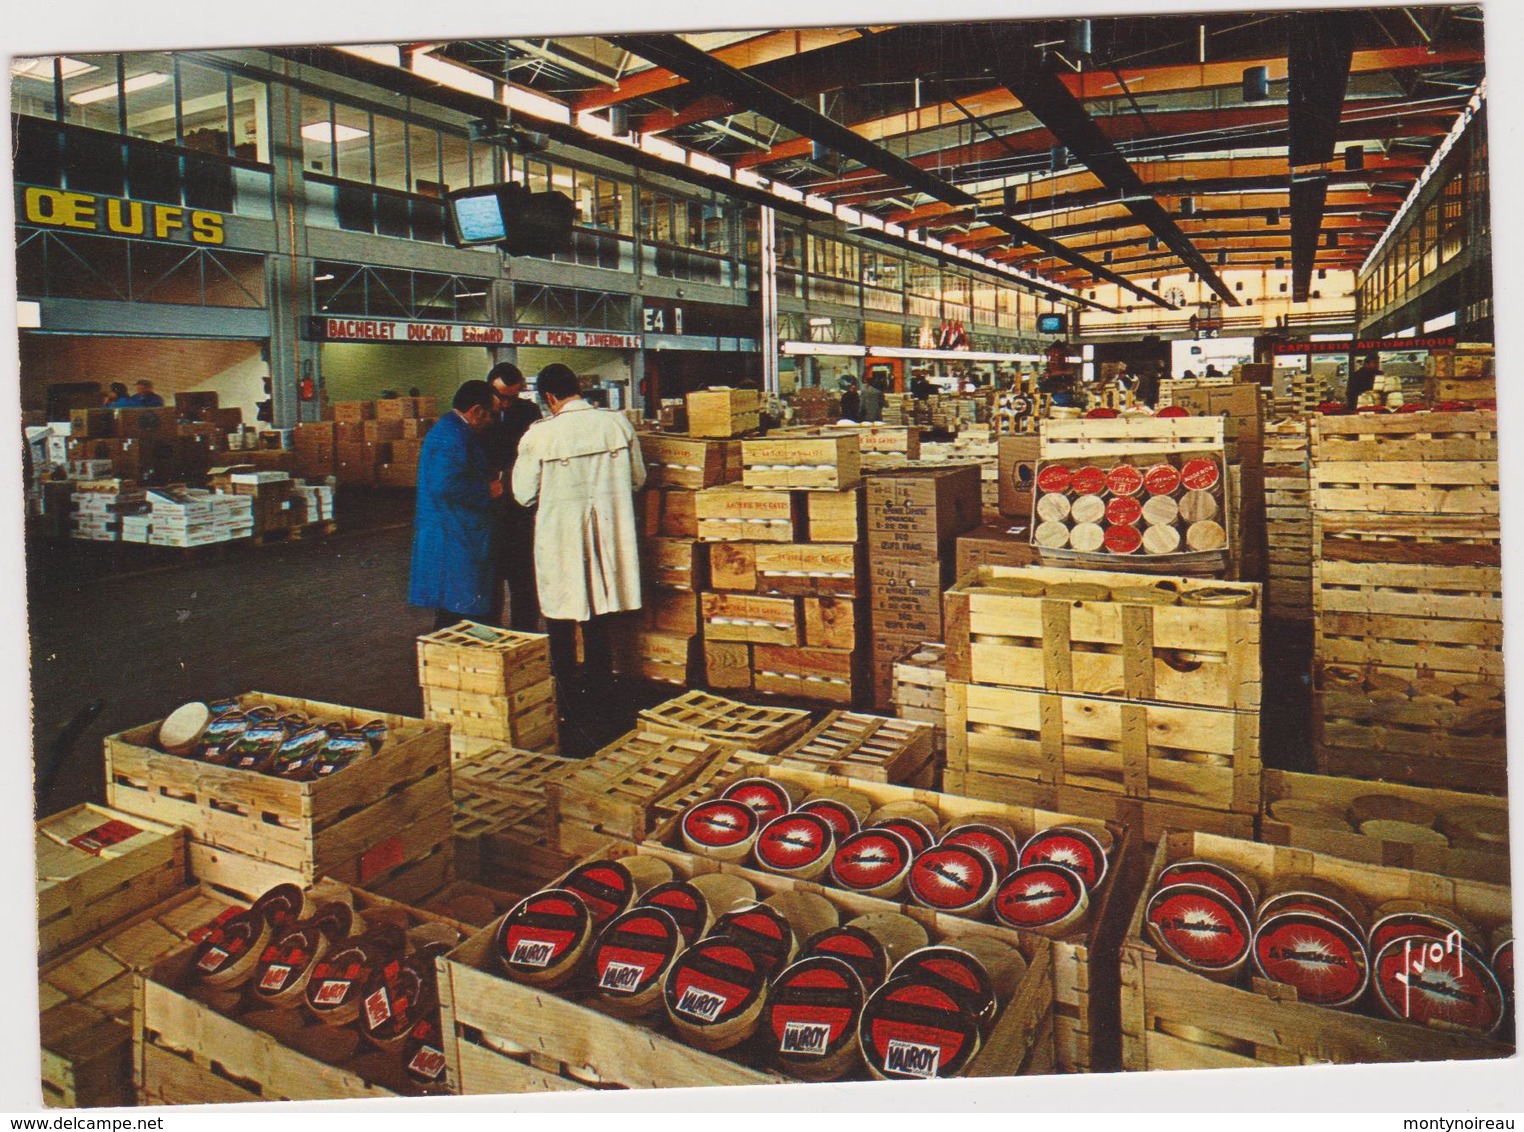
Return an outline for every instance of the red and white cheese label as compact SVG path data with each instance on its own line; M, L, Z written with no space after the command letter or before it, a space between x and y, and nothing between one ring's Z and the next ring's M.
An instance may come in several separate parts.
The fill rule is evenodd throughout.
M1106 473L1094 466L1085 466L1078 469L1073 473L1070 486L1072 491L1078 495L1098 495L1106 490L1107 480Z
M790 811L792 807L792 800L786 790L778 782L762 778L748 778L735 783L724 791L723 798L739 802L754 810L763 825Z
M809 868L830 855L834 847L834 832L831 824L818 814L794 813L782 816L767 824L760 833L754 850L758 861L767 869L787 873Z
M1423 1025L1440 1025L1489 1035L1500 1025L1506 1010L1505 992L1494 971L1457 932L1443 939L1412 937L1391 939L1377 955L1374 964L1374 977L1381 1004L1393 1017Z
M759 822L757 812L742 802L732 799L720 799L701 803L688 811L683 820L682 826L685 836L700 847L728 848L742 844L756 834Z
M601 924L626 910L634 896L635 885L627 869L616 861L606 860L585 864L571 871L559 882L558 887L575 894L591 912L595 924Z
M292 971L290 966L278 964L272 964L265 971L259 980L258 987L261 991L277 992L284 988Z
M859 822L855 813L847 806L839 801L829 798L822 798L808 802L800 806L798 812L817 814L830 823L839 843L859 830Z
M676 1018L695 1024L722 1023L742 1013L753 1005L765 986L766 980L754 956L728 939L711 937L684 952L673 965L664 985L664 996L669 1012Z
M228 952L218 947L208 947L197 963L198 968L204 971L210 972L218 970L230 957Z
M913 1042L898 1038L888 1040L885 1058L885 1068L889 1073L925 1079L935 1079L938 1075L942 1050L940 1045Z
M1103 544L1109 553L1123 555L1136 552L1142 545L1142 533L1133 525L1114 525L1107 528L1103 536Z
M935 842L935 838L924 824L916 819L905 817L891 817L877 823L873 828L891 831L903 837L910 845L913 852L919 854L932 846Z
M1156 890L1180 884L1205 887L1219 892L1234 902L1248 915L1253 915L1254 901L1251 892L1236 874L1222 866L1203 861L1185 860L1168 865L1160 873L1156 885Z
M347 996L352 985L351 980L324 980L318 987L312 997L315 1004L325 1006L337 1005L342 1003Z
M1144 487L1150 495L1169 495L1178 489L1181 483L1181 473L1170 464L1161 463L1152 466L1144 474Z
M854 1034L865 996L860 980L848 965L835 958L815 957L802 960L780 974L771 989L765 1025L773 1034L781 1059L823 1057L835 1052Z
M69 840L68 844L98 857L103 849L127 840L139 834L142 830L123 821L112 819L96 827Z
M932 1079L959 1074L978 1049L979 1035L978 1024L947 991L911 977L893 979L875 991L863 1012L859 1030L863 1053L878 1075L889 1078Z
M1008 833L995 827L978 823L956 826L943 835L940 845L960 845L975 849L990 859L998 875L1003 876L1016 866L1019 854L1015 842Z
M1038 488L1045 493L1064 493L1070 488L1072 477L1070 469L1062 465L1051 464L1044 467L1038 474L1036 480Z
M1252 934L1246 914L1234 900L1213 889L1190 885L1174 885L1155 892L1147 907L1146 919L1155 940L1178 961L1190 967L1211 971L1230 970L1244 961L1250 949Z
M1205 458L1193 458L1186 461L1181 468L1180 480L1188 490L1207 490L1216 485L1220 477L1220 473L1217 463L1213 460Z
M1143 517L1143 505L1136 499L1129 495L1114 497L1107 505L1105 516L1108 522L1114 525L1136 525ZM1141 487L1141 475L1138 481Z
M994 909L998 919L1009 927L1034 929L1061 923L1074 914L1086 896L1080 876L1063 865L1039 864L1018 869L1001 884L994 901Z
M995 870L988 857L974 849L963 846L933 846L919 855L910 869L908 888L917 902L936 910L956 913L979 907L990 898L996 883Z
M649 990L683 946L681 933L676 921L663 909L651 907L638 907L610 922L597 944L593 957L593 969L599 989L618 995L636 994Z
M843 887L857 891L867 891L880 888L903 876L910 866L912 855L911 847L900 834L885 829L869 829L849 836L837 850L832 862L832 875Z
M372 1030L379 1028L382 1024L392 1017L392 1006L385 987L381 986L364 999L364 1004L367 1026Z
M420 1046L409 1061L407 1067L410 1072L428 1080L436 1080L445 1070L446 1060L441 1051L433 1047L425 1045Z
M1101 844L1093 835L1079 828L1067 826L1056 826L1035 834L1023 848L1020 859L1022 867L1045 863L1066 866L1078 874L1088 890L1094 890L1104 881L1107 869L1107 860Z
M1300 1000L1326 1006L1337 1006L1352 1003L1364 992L1368 978L1367 958L1362 940L1342 924L1319 915L1299 912L1281 912L1262 921L1256 929L1253 944L1256 965L1263 977L1295 987Z
M1107 489L1116 497L1129 497L1137 494L1143 489L1143 473L1132 465L1123 464L1113 468L1107 473L1106 482Z
M496 939L498 952L509 969L544 970L568 960L589 933L592 914L580 894L562 889L549 889L532 895L515 906L499 924Z
M543 968L549 965L557 952L557 943L552 941L519 936L514 942L510 962L515 965Z

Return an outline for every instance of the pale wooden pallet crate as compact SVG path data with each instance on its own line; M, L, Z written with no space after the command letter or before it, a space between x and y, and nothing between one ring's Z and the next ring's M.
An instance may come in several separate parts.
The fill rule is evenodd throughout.
M465 621L420 637L417 642L420 686L483 695L505 695L538 685L550 679L548 637L543 634L529 634Z
M835 710L800 740L778 754L779 764L860 780L883 783L929 785L935 776L935 744L931 726L899 719Z
M742 482L748 487L843 491L856 485L861 478L859 445L857 436L829 434L815 437L746 440L741 442L743 467Z
M693 494L696 523L696 538L706 542L745 541L752 542L792 542L795 538L800 508L793 493L787 490L772 491L729 486L702 490Z
M669 487L696 490L737 481L741 478L741 444L735 440L713 440L641 431L638 436L647 469L647 486L653 488Z
M713 387L706 390L690 392L686 396L689 434L695 437L714 438L738 437L758 429L762 395L757 390L722 387Z
M1123 1068L1131 1071L1502 1058L1514 1056L1512 1043L1304 1003L1283 985L1253 977L1236 986L1218 982L1167 962L1143 931L1146 904L1160 871L1169 863L1186 859L1211 861L1251 876L1263 890L1283 877L1311 876L1333 884L1374 906L1389 900L1415 900L1440 909L1449 907L1486 929L1511 919L1509 892L1504 887L1351 861L1319 853L1189 832L1171 832L1160 841L1123 943L1121 982Z
M804 710L753 705L703 691L692 690L639 713L641 723L656 730L679 734L692 734L762 753L775 753L791 743L810 726L810 714Z

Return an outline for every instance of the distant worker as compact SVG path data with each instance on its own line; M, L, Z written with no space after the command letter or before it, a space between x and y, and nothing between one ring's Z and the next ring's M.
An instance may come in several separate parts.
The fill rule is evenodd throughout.
M1208 364L1205 371L1204 376L1209 378L1214 377L1222 377L1223 375L1214 364Z
M1364 357L1359 368L1352 373L1346 386L1345 403L1347 410L1354 411L1357 407L1361 396L1373 390L1377 379L1381 375L1379 355L1373 353Z
M936 387L928 378L924 372L917 372L913 377L910 390L912 398L918 401L925 401L936 392Z
M865 422L878 422L882 420L884 401L883 377L871 374L866 380L860 396L861 420Z
M1145 368L1138 380L1135 390L1135 399L1138 404L1153 408L1157 405L1161 382L1160 367L1156 364Z
M594 407L580 396L578 377L569 367L556 363L540 371L536 384L552 415L531 425L521 440L512 474L513 496L522 507L536 507L534 554L540 606L548 625L552 668L560 690L563 719L586 739L598 744L613 688L608 616L641 608L640 558L633 497L647 477L644 459L632 425L622 413ZM576 663L576 636L580 624L584 661L579 673Z
M841 382L841 389L839 418L844 421L856 422L862 420L861 397L857 389L855 380L851 377L842 377Z
M522 632L538 632L540 615L534 564L534 511L521 505L509 494L504 499L504 516L499 528L500 552L496 557L498 582L494 587L494 606L502 603L502 582L508 584L507 619L498 618L506 627ZM529 427L543 416L539 406L522 395L527 384L521 371L509 361L495 364L487 376L496 400L493 422L482 437L492 473L509 484L522 438Z
M118 408L131 407L132 403L126 384L120 382L111 382L102 400L102 406L106 408Z
M465 382L455 394L452 411L439 419L425 435L419 458L409 603L436 610L436 630L464 620L485 621L493 612L495 530L500 510L497 501L505 494L505 484L491 475L487 454L479 439L492 422L496 406L492 388L486 381L474 380Z
M136 394L130 399L131 407L147 408L162 407L165 403L163 398L154 391L153 381L142 379L135 383Z

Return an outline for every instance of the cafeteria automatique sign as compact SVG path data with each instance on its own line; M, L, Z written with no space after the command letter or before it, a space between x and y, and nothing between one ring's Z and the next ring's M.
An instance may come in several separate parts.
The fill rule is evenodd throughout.
M308 337L325 341L379 342L448 345L498 345L509 346L593 348L628 350L643 348L643 335L618 332L553 329L540 327L494 327L469 324L379 320L341 317L315 317L308 320Z

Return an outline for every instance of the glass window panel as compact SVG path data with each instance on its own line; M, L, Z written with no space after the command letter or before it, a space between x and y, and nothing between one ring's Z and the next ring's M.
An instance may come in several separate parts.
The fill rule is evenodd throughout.
M132 136L171 145L177 144L174 63L169 55L153 53L124 55L127 122L127 131Z
M146 243L102 237L49 235L46 247L47 292L52 296L126 301L129 297L129 254L132 249L147 247Z
M11 109L14 114L52 119L57 117L54 82L56 60L52 55L28 58L17 58L12 61L11 92Z
M406 191L408 187L406 132L404 124L398 120L379 115L371 115L371 124L375 171L375 185ZM342 169L345 164L344 147L347 143L340 141L341 152L340 163ZM363 144L364 139L356 139L351 145Z
M230 129L228 111L228 75L224 72L178 61L179 100L182 131L182 143L186 148L210 154L227 155L230 151Z
M304 171L336 177L338 171L333 157L330 121L332 105L328 100L304 95L301 100L300 129Z
M250 82L239 79L233 82L233 113L232 124L233 154L240 159L265 163L270 163L268 116L268 86L263 83Z
M597 213L594 202L595 198L596 180L595 175L578 169L574 174L572 190L569 194L575 207L574 224L586 227L597 227Z
M120 129L119 114L117 56L113 55L70 55L88 67L63 79L65 121L93 129L118 133Z
M546 192L550 187L550 170L548 165L542 161L525 159L524 168L522 179L532 193Z
M18 183L58 188L62 183L63 171L63 144L58 127L53 122L25 116L16 118L16 146L14 175Z
M466 187L472 183L471 179L470 146L466 139L447 133L441 133L442 173L443 186L446 192Z
M407 125L409 157L412 191L421 195L436 197L442 196L439 162L439 138L437 130L411 123Z
M110 135L89 131L70 131L65 136L65 158L64 165L69 189L118 197L125 196L124 163L122 152L122 140L114 132Z
M204 301L209 306L256 308L265 306L264 260L263 256L219 251L203 251Z
M411 236L411 211L407 197L391 193L377 192L375 196L375 206L376 214L375 233L379 235L405 239Z
M690 214L685 202L679 201L671 201L671 229L668 239L672 244L680 246L690 246L689 220Z
M496 146L473 142L469 144L471 166L471 185L492 184L504 179L504 165L503 156Z
M377 317L394 317L407 318L411 315L412 283L410 273L404 270L374 268L367 271L367 313Z
M574 171L570 168L552 163L549 167L550 179L549 189L559 192L575 201Z

